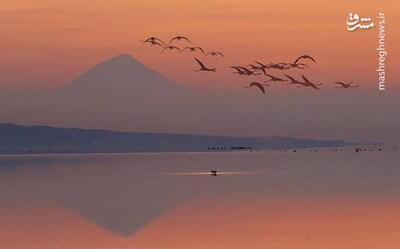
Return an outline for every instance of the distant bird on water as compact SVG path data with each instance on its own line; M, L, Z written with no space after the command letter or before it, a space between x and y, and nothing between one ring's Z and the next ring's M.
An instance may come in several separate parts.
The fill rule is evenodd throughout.
M177 36L175 37L174 37L170 40L168 44L169 44L174 41L177 40L177 41L184 40L185 40L190 43L192 42L186 37L182 36Z
M265 93L265 89L264 85L261 84L261 83L254 81L255 82L251 82L246 88L257 87L264 95Z
M204 65L199 59L195 58L195 59L200 66L201 68L197 70L195 70L196 72L201 71L207 71L216 72L216 68L209 68Z
M361 86L358 85L354 85L354 83L352 82L347 83L341 82L335 82L332 84L340 85L334 88L356 88Z

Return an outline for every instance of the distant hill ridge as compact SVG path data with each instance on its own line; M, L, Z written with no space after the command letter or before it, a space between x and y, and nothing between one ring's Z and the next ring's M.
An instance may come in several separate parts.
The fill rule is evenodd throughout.
M191 151L195 152L221 150L262 149L277 150L301 148L332 147L336 147L349 146L354 144L341 140L323 140L301 139L286 137L237 137L202 135L151 133L125 132L118 132L106 130L94 129L62 128L58 128L46 126L25 126L13 124L0 124L0 150L2 154L11 153L106 153L129 152L182 152Z

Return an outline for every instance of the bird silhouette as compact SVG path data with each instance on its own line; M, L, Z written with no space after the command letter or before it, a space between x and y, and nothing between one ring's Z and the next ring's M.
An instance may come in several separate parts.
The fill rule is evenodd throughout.
M166 45L162 40L156 37L150 37L148 38L141 42L144 42L142 43L149 42L156 42L160 43L164 46Z
M223 53L222 52L214 51L215 52L210 52L206 53L205 57L206 56L210 55L213 56L220 56L224 58L225 57Z
M236 70L237 71L232 73L236 73L240 75L246 75L246 72L244 70L237 66L230 66L230 68L232 68Z
M290 81L287 83L285 84L298 85L303 85L303 82L301 82L295 79L289 75L285 74L285 75Z
M232 68L236 70L237 71L232 73L237 73L241 75L246 75L246 71L244 70L242 66L237 65L235 66L230 66L230 68Z
M279 82L283 82L288 81L284 79L279 77L274 76L270 74L266 74L268 73L264 74L270 78L268 81L264 81L267 82L272 82L270 81L275 82L273 81Z
M253 72L257 71L261 71L265 74L263 75L266 75L266 72L265 67L261 66L258 66L253 64L249 64L248 67L253 70L255 71Z
M259 67L262 67L266 69L272 68L271 67L273 64L274 63L264 64L258 61L253 61L257 64L261 66Z
M255 71L252 71L245 67L241 66L236 66L239 68L242 70L243 70L244 74L245 75L249 75L247 76L252 75L260 75L260 73L256 73Z
M248 64L247 67L249 67L251 69L256 70L260 70L261 67L259 66L257 66L253 64Z
M168 46L165 46L161 52L162 53L166 50L172 50L177 49L175 50L181 51L181 49L180 48L176 46L170 46L172 45Z
M309 67L309 66L303 63L291 63L281 62L279 63L273 64L272 63L271 68L282 70L287 70L293 68L305 69L305 67Z
M251 82L246 88L257 87L264 95L265 93L265 89L264 85L261 84L261 83L254 81L255 82Z
M292 63L296 64L299 60L304 59L309 59L313 61L315 63L317 63L315 59L308 55L303 55L299 57Z
M183 52L188 49L189 52L194 52L198 50L202 52L202 53L206 53L205 52L201 47L186 47L181 51Z
M332 83L335 84L340 85L334 88L356 88L361 86L358 85L352 85L355 83L351 82L347 83L341 82L336 82Z
M164 47L164 45L154 40L146 40L141 42L143 42L143 44L148 43L152 46L159 45L157 46Z
M170 40L168 44L169 44L174 41L177 40L177 41L184 40L185 40L190 43L192 42L186 37L182 36L177 36L175 37L174 37Z
M306 64L302 63L286 63L286 67L287 65L288 69L290 68L294 68L305 69L306 67L310 67Z
M281 70L285 70L290 69L290 65L289 67L288 63L280 62L282 63L272 63L270 66L270 68Z
M307 87L311 87L315 89L320 90L320 88L318 86L324 85L322 83L316 84L317 83L313 83L309 80L303 75L302 74L303 81L304 79L303 85Z
M201 68L197 70L195 70L196 72L201 71L209 71L216 72L216 68L209 68L204 65L199 59L195 58L195 59L200 66Z

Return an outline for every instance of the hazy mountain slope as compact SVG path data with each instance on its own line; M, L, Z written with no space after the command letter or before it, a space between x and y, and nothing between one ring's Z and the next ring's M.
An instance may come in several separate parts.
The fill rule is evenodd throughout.
M79 153L86 152L150 152L183 151L208 151L212 147L223 147L227 149L234 147L251 147L255 149L282 149L316 147L332 147L349 145L351 144L343 141L325 141L306 139L283 138L279 137L267 138L247 138L193 135L142 133L115 132L104 130L91 130L68 128L57 128L42 126L22 126L11 124L0 124L0 148L3 153L31 153L75 152Z
M2 96L0 108L0 122L15 122L27 124L43 124L57 126L74 126L90 128L126 128L122 126L130 125L133 130L140 130L144 127L148 127L150 123L155 124L161 123L165 120L175 120L184 115L180 109L175 107L185 106L189 99L190 92L184 88L177 85L147 67L128 54L122 54L111 58L95 66L64 86L46 91L39 92L12 94ZM119 127L112 126L119 123Z
M103 62L84 73L71 82L60 88L54 90L54 93L75 97L80 96L97 98L116 97L126 97L130 98L135 97L149 97L158 96L175 93L184 93L183 89L141 63L128 54L120 54Z
M389 91L383 95L370 89L335 89L328 81L320 91L274 84L269 87L265 96L255 89L244 88L253 78L239 77L244 81L239 84L235 83L231 88L225 87L219 91L212 88L203 91L186 89L174 83L145 66L128 54L121 54L106 60L90 69L66 85L52 90L27 93L13 93L0 91L0 123L14 123L30 125L45 125L59 127L73 127L122 131L226 135L233 136L279 136L353 140L367 143L374 142L398 141L399 115L395 115L398 104L398 95L395 90ZM214 75L193 72L193 77L204 79L208 77L214 81L206 83L225 85L229 82L218 82L219 73L232 73L219 65L220 70Z

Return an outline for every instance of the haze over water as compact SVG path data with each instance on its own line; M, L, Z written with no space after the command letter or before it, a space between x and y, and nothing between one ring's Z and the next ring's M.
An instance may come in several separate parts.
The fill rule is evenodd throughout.
M0 248L14 249L71 248L75 249L108 248L324 248L396 248L400 241L400 221L399 182L400 170L397 166L400 156L397 151L356 153L349 149L337 152L326 150L318 152L303 151L293 152L257 152L137 154L0 156ZM218 176L208 175L211 168L221 172Z

